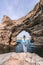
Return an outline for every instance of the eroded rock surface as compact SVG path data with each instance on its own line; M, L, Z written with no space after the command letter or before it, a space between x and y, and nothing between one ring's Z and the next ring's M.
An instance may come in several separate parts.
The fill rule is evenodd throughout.
M8 53L6 54L1 54L0 57L0 65L43 65L43 58L42 58L35 54L31 53Z

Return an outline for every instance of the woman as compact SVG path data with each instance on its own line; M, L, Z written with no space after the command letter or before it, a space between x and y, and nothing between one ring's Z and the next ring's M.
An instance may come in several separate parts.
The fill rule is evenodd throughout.
M26 52L27 52L27 45L28 43L26 39L26 36L24 34L22 41L21 39L21 43L23 47L23 51Z
M26 39L26 38L25 34L21 40L16 40L17 43L19 43L16 47L17 52L23 52L21 51L26 52L27 52L27 48L30 43L30 40Z

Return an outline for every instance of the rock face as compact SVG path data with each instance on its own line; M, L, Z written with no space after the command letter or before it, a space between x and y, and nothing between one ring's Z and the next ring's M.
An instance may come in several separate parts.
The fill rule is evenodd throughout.
M38 45L43 46L43 0L40 0L40 2L36 4L36 5L32 11L25 16L17 20L12 20L7 16L4 15L3 19L2 20L2 24L0 26L0 52L1 54L3 50L3 52L9 52L11 48L11 50L13 50L13 46L17 45L16 41L16 37L20 32L24 30L30 33L33 44L33 45L40 46ZM7 50L8 51L6 51L6 50Z
M9 54L4 54L0 55L0 65L43 65L43 58L42 58L35 54L29 53L7 53Z

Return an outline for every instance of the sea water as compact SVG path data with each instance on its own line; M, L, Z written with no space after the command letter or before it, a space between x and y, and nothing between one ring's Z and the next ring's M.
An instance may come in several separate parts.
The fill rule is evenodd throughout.
M16 52L28 52L32 50L30 46L30 41L28 40L23 41L25 40L18 40L15 42L19 42L17 46L16 47Z

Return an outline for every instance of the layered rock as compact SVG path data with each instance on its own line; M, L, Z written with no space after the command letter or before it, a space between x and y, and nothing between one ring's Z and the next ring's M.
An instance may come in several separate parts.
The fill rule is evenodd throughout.
M20 32L24 30L30 33L31 37L32 40L31 40L33 43L33 45L40 46L38 45L43 46L43 0L40 0L40 2L36 4L36 5L32 11L25 16L17 20L11 20L8 16L4 16L2 20L2 24L0 26L0 51L4 49L4 48L8 48L7 47L10 49L11 48L12 50L12 46L13 46L17 45L16 41L16 37ZM3 45L3 46L2 47L2 45ZM2 48L3 48L3 49L2 49Z

